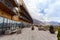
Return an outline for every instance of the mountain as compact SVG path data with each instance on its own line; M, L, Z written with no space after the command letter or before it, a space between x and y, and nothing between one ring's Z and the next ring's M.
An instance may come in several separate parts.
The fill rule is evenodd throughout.
M43 24L45 24L43 22L36 19L33 19L33 23L38 25Z
M34 24L41 25L39 24L46 25L60 25L60 23L58 22L53 21L47 22L43 22L36 19L33 19L34 23Z
M52 21L48 23L51 25L60 25L60 23L58 22Z

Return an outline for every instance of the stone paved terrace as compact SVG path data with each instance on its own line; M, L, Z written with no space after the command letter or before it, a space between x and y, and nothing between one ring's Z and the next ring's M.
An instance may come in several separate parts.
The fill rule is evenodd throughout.
M57 40L57 36L56 38L57 34L50 34L49 31L40 31L36 28L38 27L35 27L35 30L32 31L31 28L26 28L22 29L22 33L20 34L16 34L10 35L0 36L0 40Z

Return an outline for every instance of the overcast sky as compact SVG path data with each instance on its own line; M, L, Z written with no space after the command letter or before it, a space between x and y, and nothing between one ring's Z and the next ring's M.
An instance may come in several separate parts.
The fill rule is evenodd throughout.
M55 21L60 22L60 0L24 0L27 7L32 17L38 20L45 21Z
M60 0L24 0L25 3L28 9L30 14L32 17L32 18L42 21L49 21L47 22L51 21L55 21L60 22ZM2 22L2 19L0 17L0 22Z

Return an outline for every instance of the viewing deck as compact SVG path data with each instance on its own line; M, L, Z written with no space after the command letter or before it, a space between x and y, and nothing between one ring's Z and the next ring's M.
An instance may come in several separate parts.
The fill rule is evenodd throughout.
M0 36L0 40L57 40L57 34L50 34L49 31L42 31L44 30L39 31L37 27L35 27L35 30L31 30L31 28L24 28L22 29L22 33L20 34L16 34L8 35Z

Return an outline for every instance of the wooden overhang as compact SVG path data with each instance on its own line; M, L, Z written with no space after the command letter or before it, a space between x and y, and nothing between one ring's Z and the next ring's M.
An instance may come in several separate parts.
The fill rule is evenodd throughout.
M13 7L18 7L18 6L15 0L9 0L10 4L11 3ZM8 1L8 0L7 0L7 1Z
M25 15L25 16L30 22L34 22L33 21L31 17L25 7L23 7L23 5L20 6L21 10L21 14Z
M1 10L11 15L15 15L16 14L12 11L6 6L1 2L0 3L0 10Z
M19 18L18 16L13 16L9 14L4 12L4 11L0 10L0 16L11 20L14 20L14 21L21 22L22 21L22 22L26 22L26 23L32 23L26 19L26 17L23 16L24 18L21 17ZM21 16L22 16L22 15Z
M28 17L31 21L33 21L30 15L26 6L24 2L24 0L21 1L23 1L22 6L22 7L25 11L25 15L26 13Z
M19 18L28 22L29 22L31 21L27 19L25 15L20 16Z
M19 2L20 8L20 15L24 15L22 16L25 17L29 22L33 23L33 21L30 15L29 16L29 12L25 9L27 9L25 4L23 0L19 0L20 4ZM20 16L20 18L21 18L21 17ZM23 18L22 17L22 19L23 19Z
M30 22L32 21L25 16L26 14L23 15L22 16L21 18L20 16L20 19ZM10 0L10 1L14 7L17 6L15 2L15 0ZM20 15L23 14L23 13L20 14ZM15 4L15 5L14 6L14 4ZM24 11L25 11L25 10L24 9Z
M9 14L4 12L5 11L0 10L0 16L8 19L13 20L19 22L23 21L21 22L32 23L30 22L25 19L20 18L17 16L13 16Z
M19 14L23 16L19 18L24 19L30 22L33 22L29 19L27 19L29 18L25 16L27 15L23 13Z

